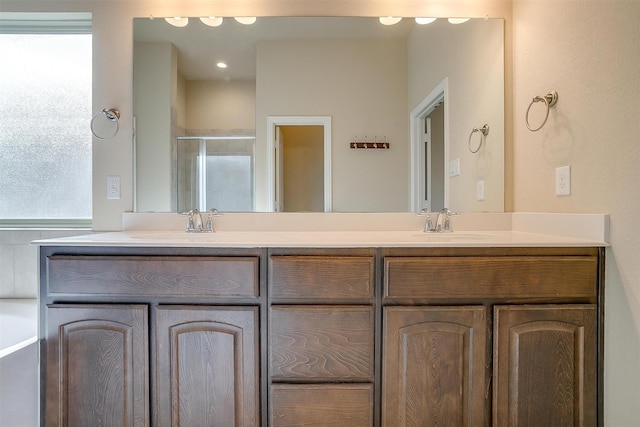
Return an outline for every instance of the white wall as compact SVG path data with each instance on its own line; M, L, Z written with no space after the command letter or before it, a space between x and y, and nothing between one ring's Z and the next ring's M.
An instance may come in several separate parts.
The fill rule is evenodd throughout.
M185 127L190 130L201 129L251 130L255 129L255 80L242 80L229 82L211 81L188 81L186 87L187 118Z
M408 39L408 81L409 111L411 111L447 77L448 83L448 102L444 103L450 121L448 160L460 159L460 175L449 179L449 202L447 207L457 212L502 211L504 207L504 143L505 137L504 114L504 60L505 54L503 44L504 30L502 20L473 20L460 25L451 25L445 20L439 20L431 24L415 28ZM469 136L473 128L478 128L488 123L490 130L483 146L475 155L469 151ZM478 180L485 180L485 201L478 201L476 197L476 184ZM479 138L476 133L472 142L477 143ZM444 38L448 43L441 43Z
M172 195L171 191L172 133L172 107L177 85L177 54L175 46L168 42L159 42L155 43L135 43L136 58L134 80L134 114L136 118L137 186L137 194L145 196L137 199L137 209L141 211L171 211Z
M607 252L605 312L605 425L615 427L637 426L640 422L640 261L640 157L640 4L637 0L623 1L559 1L517 0L513 8L514 48L514 207L516 211L610 213L611 247ZM546 94L551 89L559 93L558 103L551 111L547 124L538 132L529 132L525 125L525 112L533 96ZM554 196L555 167L571 164L571 196Z
M268 181L266 144L262 143L267 139L267 116L330 116L332 131L332 211L406 211L408 207L408 118L406 95L406 51L404 40L379 41L363 40L296 41L267 41L258 43L256 94L256 127L257 149L256 180L257 210L267 210ZM366 136L372 141L377 136L381 142L385 136L391 144L388 150L352 150L348 144L357 137L362 138Z

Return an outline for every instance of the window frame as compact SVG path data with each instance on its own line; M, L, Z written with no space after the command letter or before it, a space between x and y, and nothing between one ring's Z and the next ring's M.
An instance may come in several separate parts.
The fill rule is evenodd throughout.
M88 12L59 13L55 12L0 12L0 34L32 34L37 35L88 34L93 36L92 25L92 14ZM93 211L90 218L9 218L0 218L0 229L92 229L93 217ZM93 199L93 190L91 195ZM93 65L93 57L91 60Z

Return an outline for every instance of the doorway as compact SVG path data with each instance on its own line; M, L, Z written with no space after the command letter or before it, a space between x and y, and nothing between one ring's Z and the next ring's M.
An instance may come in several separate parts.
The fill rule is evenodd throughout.
M424 184L422 208L426 208L432 211L439 211L445 207L444 192L445 167L444 154L444 100L434 106L427 116L423 118L424 128Z
M410 117L411 125L411 211L416 212L425 209L436 211L448 206L448 181L445 167L448 163L449 144L448 139L448 82L445 78L411 113Z
M271 195L269 203L271 211L280 212L326 212L331 211L331 137L330 117L297 117L268 117L268 134L270 159L269 186Z

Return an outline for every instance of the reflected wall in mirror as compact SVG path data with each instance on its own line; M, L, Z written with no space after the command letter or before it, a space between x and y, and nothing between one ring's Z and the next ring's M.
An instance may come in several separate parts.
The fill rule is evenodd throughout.
M456 26L441 18L429 25L419 25L407 17L395 26L381 26L377 18L263 17L250 27L226 18L220 27L210 27L193 18L186 27L174 28L162 19L134 18L134 100L136 165L135 206L136 211L181 211L195 199L183 200L178 194L178 139L188 137L208 138L226 136L255 137L253 175L253 208L260 212L274 208L273 154L267 140L269 119L275 116L331 116L331 205L334 212L380 212L417 210L423 205L417 188L429 181L448 207L456 211L504 211L504 44L502 19L474 19ZM418 122L431 114L439 104L443 115L443 152L430 170L437 148L431 152ZM469 151L470 131L487 123L491 129L478 153ZM382 150L350 149L352 141L387 139L391 148ZM450 164L459 164L458 173L451 175ZM223 70L215 65L223 60L228 65ZM477 190L483 184L484 198Z

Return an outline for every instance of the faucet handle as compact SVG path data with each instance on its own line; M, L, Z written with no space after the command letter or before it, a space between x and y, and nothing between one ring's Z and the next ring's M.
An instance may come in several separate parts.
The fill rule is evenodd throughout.
M185 230L185 232L195 232L194 210L195 209L193 209L186 212L182 212L181 215L185 215L188 216L187 223Z
M201 220L199 216L199 210L195 208L186 212L182 212L179 214L188 216L185 232L191 233L194 232L200 232L202 227Z
M205 224L203 228L203 232L215 232L214 226L213 223L213 216L221 216L222 214L218 209L214 208L213 208L208 211L207 212L207 218Z
M443 215L443 219L441 227L441 231L444 232L453 232L452 226L451 223L451 216L459 215L459 213L455 212L452 211L447 208L443 208L441 212Z
M426 208L424 208L417 214L421 216L426 216L425 224L423 230L423 232L434 232L435 230L433 223L430 209Z

